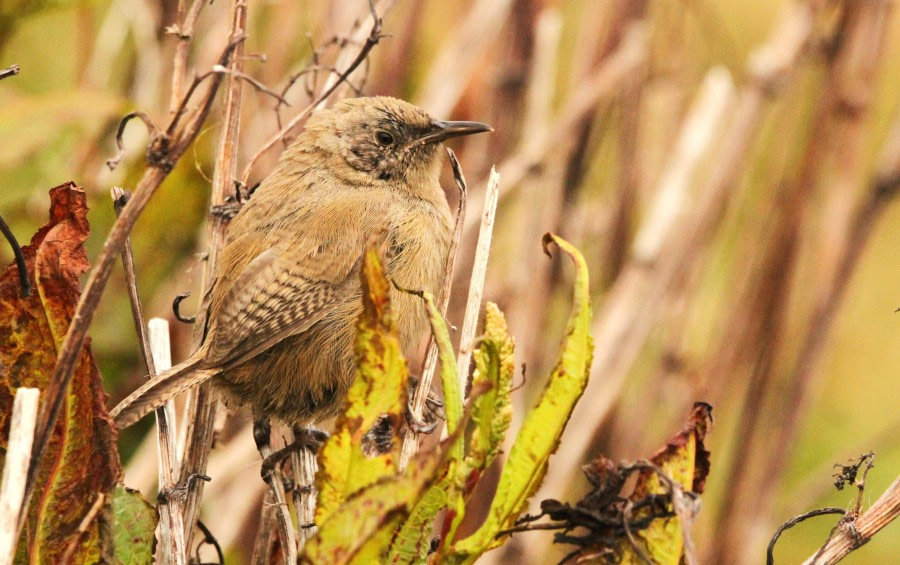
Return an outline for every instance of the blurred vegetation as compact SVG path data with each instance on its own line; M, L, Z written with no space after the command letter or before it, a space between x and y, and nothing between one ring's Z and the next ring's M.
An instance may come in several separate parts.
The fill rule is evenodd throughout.
M747 356L710 378L711 363L751 296L763 295L773 279L757 278L784 203L776 198L780 188L800 182L811 151L821 144L824 153L849 141L839 136L817 138L828 71L827 47L816 43L832 33L842 2L794 2L787 0L653 0L639 4L650 53L640 73L603 97L513 185L500 186L519 195L501 200L486 298L502 305L529 376L549 373L568 309L568 276L558 263L541 260L538 235L556 229L582 249L591 267L597 311L607 299L650 206L686 114L709 68L723 64L739 89L749 84L748 62L795 5L824 7L794 78L767 103L727 205L706 256L670 301L637 357L609 413L591 428L567 431L592 437L592 451L578 461L550 460L572 469L572 481L546 486L561 500L576 500L587 488L576 468L600 451L614 460L642 456L666 438L696 399L713 402L716 425L708 439L713 467L694 537L702 552L713 552L722 505L733 502L728 464L736 452L765 453L766 445L750 445L738 419L746 400L752 362ZM23 244L46 219L50 187L72 180L88 192L92 233L87 242L89 259L96 256L114 217L108 190L115 185L130 187L140 175L146 134L136 122L126 132L127 159L112 173L103 163L114 154L115 127L122 115L139 108L161 121L167 110L173 38L163 32L172 22L177 1L116 0L42 1L0 1L0 69L18 63L22 74L0 82L0 212ZM487 121L497 130L492 138L467 140L457 151L476 197L491 163L502 163L557 124L586 79L621 43L625 2L515 0L491 2L398 0L385 18L386 38L374 49L363 93L402 96L448 118ZM739 549L747 562L759 562L766 541L779 523L814 506L848 506L850 496L831 487L832 466L873 449L877 455L865 496L873 501L900 470L899 398L900 273L900 215L895 201L883 214L863 247L804 401L795 407L800 418L776 477L748 480L747 489L765 489L770 501L743 517L747 533ZM893 7L876 69L861 88L872 87L871 105L864 117L860 162L827 162L814 171L813 189L802 202L807 211L782 303L770 296L768 304L787 321L769 347L777 350L772 364L786 374L809 327L811 305L829 263L829 236L839 248L842 215L865 191L900 109L900 13ZM180 292L196 290L202 269L198 260L220 115L214 113L193 149L180 162L137 223L133 241L146 315L171 318L171 300ZM318 46L323 64L332 64L335 49L322 47L367 13L363 0L251 2L247 53L266 54L266 61L247 59L247 73L280 91L290 75L304 68ZM113 404L136 386L143 374L121 274L113 276L91 330L94 351ZM192 72L210 68L227 34L228 2L211 4L200 18L192 51ZM277 126L271 98L246 89L239 169ZM788 397L796 383L772 379L759 406L757 440L775 448L785 431L776 399ZM780 540L776 557L789 563L806 558L825 538L833 523L822 517L793 529ZM896 523L848 558L847 563L883 563L885 556L900 555L900 538ZM526 406L532 406L544 383L531 378L515 401L517 427ZM842 196L829 190L849 169L864 182ZM175 359L185 358L190 328L174 323ZM244 556L252 519L230 537L234 554ZM125 456L136 449L146 425L123 433L121 444ZM304 78L289 94L288 117L305 105ZM716 152L707 151L691 186L699 185L715 166ZM456 287L449 320L460 322L465 282ZM544 74L534 74L538 44L550 50ZM268 154L250 179L260 180L276 158ZM467 266L473 239L465 239L460 263ZM214 532L229 529L218 525L214 510L206 521ZM226 448L251 441L246 435L230 439ZM13 254L3 246L0 259L9 262ZM220 483L234 469L217 469ZM457 96L450 93L456 79L463 81ZM252 455L236 472L257 463ZM529 96L549 98L531 106ZM598 351L617 345L597 342Z

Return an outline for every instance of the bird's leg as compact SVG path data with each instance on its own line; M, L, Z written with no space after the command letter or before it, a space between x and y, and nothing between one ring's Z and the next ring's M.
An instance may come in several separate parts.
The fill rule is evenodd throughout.
M295 509L297 513L302 544L317 532L314 520L317 496L317 492L315 488L315 476L317 469L317 452L329 435L325 432L311 427L297 425L292 428L294 438L292 459L295 487L292 493Z
M281 544L285 550L286 562L291 563L296 562L297 546L289 509L287 504L284 486L281 475L277 468L277 463L280 459L272 457L271 438L271 424L269 418L264 416L254 419L253 425L253 435L258 450L263 460L261 475L263 479L270 487L275 508Z

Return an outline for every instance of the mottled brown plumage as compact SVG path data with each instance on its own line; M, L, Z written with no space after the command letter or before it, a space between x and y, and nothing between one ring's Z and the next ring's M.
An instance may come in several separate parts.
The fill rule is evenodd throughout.
M353 346L356 322L362 307L358 265L365 245L374 234L384 241L387 273L400 287L438 289L452 232L452 216L438 180L443 158L439 143L447 138L490 130L487 126L471 122L438 122L408 103L388 97L350 99L313 115L294 144L285 151L278 165L231 222L212 288L207 340L192 358L151 379L111 412L120 428L131 424L179 392L210 379L231 405L248 404L258 417L273 416L290 424L312 423L335 415L354 375ZM415 297L392 290L391 297L403 346L414 344L427 327L423 309Z

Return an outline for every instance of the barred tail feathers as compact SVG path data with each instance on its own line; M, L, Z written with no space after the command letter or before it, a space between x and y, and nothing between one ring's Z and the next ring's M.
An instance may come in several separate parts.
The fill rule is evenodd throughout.
M214 369L206 369L198 368L202 360L195 357L187 360L155 376L148 381L119 403L110 413L119 429L123 429L130 426L174 397L184 391L205 382L219 372Z

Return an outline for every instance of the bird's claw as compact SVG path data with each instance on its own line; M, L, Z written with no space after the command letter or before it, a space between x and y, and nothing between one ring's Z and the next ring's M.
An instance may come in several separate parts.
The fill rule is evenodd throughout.
M262 464L261 473L264 479L270 475L280 463L293 454L305 450L309 450L315 453L329 436L327 432L311 428L301 427L294 428L294 441L290 444L276 451L264 459Z
M243 202L238 201L234 199L232 199L222 204L214 205L210 208L211 215L219 218L225 221L229 221L236 216L243 206Z

